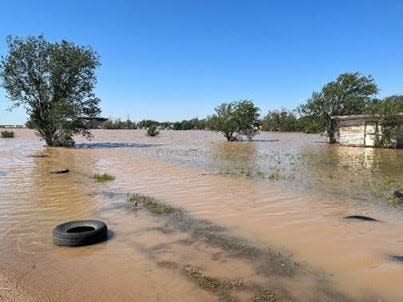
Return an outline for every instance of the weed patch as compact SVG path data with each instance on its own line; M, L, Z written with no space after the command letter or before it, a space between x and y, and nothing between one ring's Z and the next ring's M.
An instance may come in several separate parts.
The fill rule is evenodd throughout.
M101 174L94 174L93 177L97 182L106 182L115 180L115 177L109 174L105 173Z
M180 209L175 208L154 198L139 194L131 194L129 197L129 202L135 207L141 205L152 213L158 215L165 215L174 213L181 214L182 214L182 210Z
M2 130L0 134L1 138L13 138L15 137L15 133L12 131L4 130L3 132Z

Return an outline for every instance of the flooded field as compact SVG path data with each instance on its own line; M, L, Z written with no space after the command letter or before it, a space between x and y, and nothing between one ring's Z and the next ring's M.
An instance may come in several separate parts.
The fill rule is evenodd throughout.
M403 301L403 264L392 256L403 256L403 208L392 197L392 191L403 186L403 151L343 147L324 144L324 138L317 135L262 133L251 143L227 143L220 134L203 131L162 131L159 138L145 137L145 131L95 130L92 142L78 137L75 149L48 148L29 130L16 130L16 139L0 139L0 301L291 301ZM77 249L53 246L51 232L54 226L62 222L76 219L99 219L105 221L110 229L109 241ZM113 181L97 184L92 174L105 172L115 176ZM349 215L366 215L376 218L377 222L347 220L342 217ZM69 174L51 175L50 171L57 168L70 168ZM155 212L146 200L151 200L164 210Z

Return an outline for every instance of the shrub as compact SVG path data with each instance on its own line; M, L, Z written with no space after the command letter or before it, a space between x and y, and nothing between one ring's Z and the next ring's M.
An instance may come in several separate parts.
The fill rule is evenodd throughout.
M158 136L159 134L159 130L157 126L156 125L152 125L147 128L147 135L153 137Z
M5 131L1 131L1 137L4 138L13 138L15 137L15 133L13 131L3 130Z

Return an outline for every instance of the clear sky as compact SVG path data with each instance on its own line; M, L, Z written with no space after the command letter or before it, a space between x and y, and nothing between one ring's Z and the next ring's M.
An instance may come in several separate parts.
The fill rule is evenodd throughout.
M194 0L94 1L74 0L65 1L45 0L27 1L2 1L0 12L0 55L6 55L5 37L9 34L21 36L44 34L49 41L69 40L81 45L90 45L99 53L102 65L97 72L98 80L95 93L102 99L102 116L116 118L178 120L205 116L213 112L215 106L222 102L241 99L253 99L264 115L269 110L281 107L294 108L305 101L314 90L318 90L326 83L336 78L340 73L356 71L373 75L381 90L380 97L393 94L403 94L403 0L355 1L350 0L328 1L278 1ZM5 111L10 104L6 99L4 90L0 90L0 123L23 123L27 120L23 110Z

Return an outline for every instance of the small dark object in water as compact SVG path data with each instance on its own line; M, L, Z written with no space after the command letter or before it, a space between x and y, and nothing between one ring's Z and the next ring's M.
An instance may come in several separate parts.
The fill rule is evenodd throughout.
M390 257L392 260L399 261L403 262L403 256L393 255L390 256Z
M49 156L48 154L31 154L33 155L29 155L29 157L36 158L45 158Z
M71 221L61 224L57 226L53 229L53 241L55 245L64 246L80 246L92 244L107 240L107 227L105 223L101 221L95 220L77 220L75 221Z
M350 216L345 216L344 219L353 219L367 221L379 221L376 219L371 217L359 215L352 215Z
M52 170L51 173L52 174L61 174L68 173L69 171L69 169L65 168L63 168L61 169Z
M396 190L394 193L395 197L399 198L403 198L403 189L401 190Z

